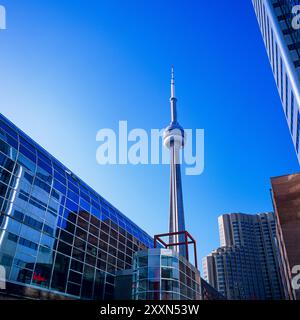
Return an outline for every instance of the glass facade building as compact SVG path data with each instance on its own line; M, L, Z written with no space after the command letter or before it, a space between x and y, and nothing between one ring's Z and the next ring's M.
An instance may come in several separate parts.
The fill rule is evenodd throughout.
M32 295L37 292L44 297L55 295L62 298L87 299L109 299L113 297L115 284L115 275L118 270L130 269L133 265L133 256L136 251L153 247L153 239L52 156L31 139L0 113L0 265L5 267L8 289L19 295Z
M219 224L220 241L221 247L214 251L203 259L203 263L204 279L210 283L217 290L229 299L236 300L277 300L285 298L280 270L280 254L277 241L276 232L276 221L274 213L265 213L254 215L250 215L238 213L221 215L218 220Z
M182 256L173 250L156 248L140 251L135 254L133 273L133 286L132 296L133 300L201 300L201 280L199 271L189 262Z
M290 132L299 162L300 162L300 115L299 111L300 103L300 29L293 27L293 20L296 16L292 12L293 6L300 4L299 0L252 0L252 1L264 42L276 83L286 119Z

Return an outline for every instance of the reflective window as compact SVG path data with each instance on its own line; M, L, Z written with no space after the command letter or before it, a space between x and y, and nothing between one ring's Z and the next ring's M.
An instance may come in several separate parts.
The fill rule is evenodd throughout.
M0 215L0 264L7 268L8 280L38 287L83 298L97 298L101 299L113 297L115 273L118 269L130 269L132 265L134 252L139 249L143 249L152 244L153 239L136 226L132 222L41 148L28 137L11 126L0 113L0 208L4 214ZM144 276L148 278L148 267Z

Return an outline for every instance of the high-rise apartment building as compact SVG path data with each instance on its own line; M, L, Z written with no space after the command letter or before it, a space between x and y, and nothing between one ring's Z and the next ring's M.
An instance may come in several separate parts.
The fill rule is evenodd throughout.
M300 104L300 30L296 27L293 19L296 19L293 9L295 5L300 3L298 1L290 0L252 0L256 15L273 72L286 119L297 155L300 163L300 114L299 110Z
M215 250L209 255L204 258L202 262L203 264L204 279L225 296L230 300L260 300L265 299L262 278L257 270L257 266L255 266L256 274L254 277L255 272L253 269L253 259L249 258L249 253L243 247L237 246L231 246L229 247L221 247Z
M281 269L284 287L287 295L290 299L295 299L300 300L300 286L299 281L295 281L295 285L293 287L293 278L299 276L300 258L300 251L299 247L300 243L300 173L278 177L271 178L273 202L277 220L278 244L281 254L282 261L281 262ZM292 272L295 267L294 273Z
M57 160L42 148L2 115L0 113L0 266L5 267L6 290L1 290L2 294L33 298L110 299L114 296L116 271L120 270L131 269L133 264L133 256L136 251L153 247L153 239Z
M283 299L284 295L282 285L279 268L278 248L276 242L276 225L274 213L265 213L252 215L237 213L221 215L218 220L219 225L220 241L221 247L214 251L203 259L203 263L204 279L229 299L257 299L261 300L272 299Z

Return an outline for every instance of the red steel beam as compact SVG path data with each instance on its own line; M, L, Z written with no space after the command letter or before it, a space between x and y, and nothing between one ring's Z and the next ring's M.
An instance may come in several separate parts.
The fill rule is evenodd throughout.
M179 231L181 232L176 232L160 234L154 236L154 248L158 247L157 246L157 242L159 242L166 248L172 247L174 246L185 245L186 247L186 258L189 262L189 252L188 247L189 249L189 244L193 244L194 248L194 256L195 266L198 270L197 248L196 245L196 241L191 235L188 231ZM169 243L168 244L161 239L163 237L169 237L175 235L182 235L183 233L185 237L185 242Z

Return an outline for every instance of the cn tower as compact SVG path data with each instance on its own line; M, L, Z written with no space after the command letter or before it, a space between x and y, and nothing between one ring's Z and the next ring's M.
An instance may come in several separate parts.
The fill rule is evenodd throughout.
M170 206L169 229L170 234L182 231L185 231L185 225L184 212L183 199L181 175L180 150L184 148L185 140L185 132L178 122L177 117L177 99L175 93L175 84L174 69L172 66L171 75L171 95L170 99L171 111L171 124L165 129L164 136L164 146L170 150ZM184 235L170 235L169 242L172 243L184 243L185 240ZM174 250L178 252L182 256L186 257L186 245L174 246Z

